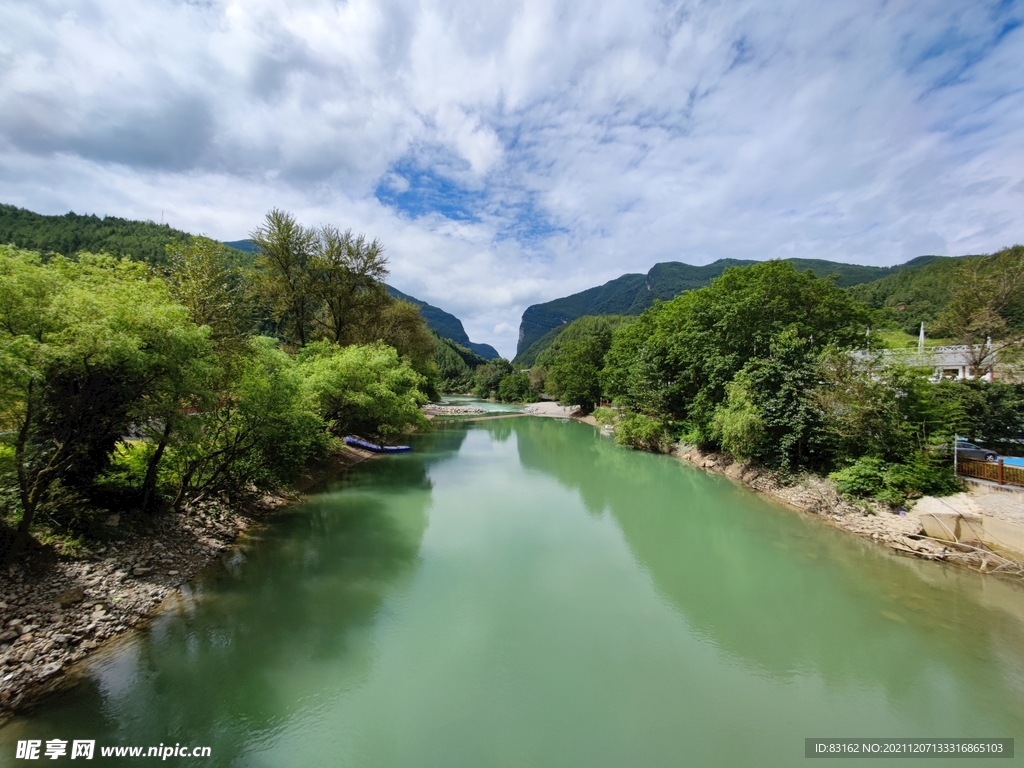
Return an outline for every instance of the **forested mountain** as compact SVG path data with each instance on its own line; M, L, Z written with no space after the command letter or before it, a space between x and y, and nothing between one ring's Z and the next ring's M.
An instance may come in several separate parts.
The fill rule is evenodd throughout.
M442 337L453 341L471 351L485 360L490 360L498 357L500 353L488 344L471 342L460 319L453 315L428 303L406 294L387 284L388 290L392 297L412 304L418 307L421 315L430 329Z
M80 252L102 253L133 258L152 264L166 265L166 245L173 243L185 244L192 241L193 235L166 225L107 216L81 215L72 212L62 215L48 216L12 206L0 204L0 243L46 254L74 255ZM490 345L471 342L459 318L387 285L392 297L414 304L418 307L429 328L443 337L452 339L486 359L494 359L499 353ZM240 265L249 265L255 248L250 239L225 242L233 262Z
M896 272L879 280L855 286L850 289L851 295L874 309L888 309L902 329L913 334L917 333L921 322L931 325L939 316L950 300L955 271L965 257L925 256L909 262Z
M653 304L655 299L668 300L686 291L706 286L729 267L748 266L758 263L750 260L722 259L703 266L695 266L679 262L656 263L646 275L634 273L626 274L603 285L566 297L528 307L522 318L515 362L528 365L546 345L541 338L581 316L615 314L638 315ZM894 267L878 267L840 263L813 259L786 259L799 271L811 270L817 277L838 276L837 285L845 288L882 279L906 269L916 269L942 257L924 256ZM556 333L546 337L549 343Z
M486 364L487 360L462 344L456 342L449 338L445 338L433 333L435 344L435 350L432 360L437 365L440 378L439 389L443 392L467 392L472 389L474 380L474 373L478 367Z
M186 243L192 239L190 234L161 224L123 219L109 216L101 218L94 215L80 215L73 212L57 216L48 216L12 206L0 204L0 244L8 244L46 254L73 255L80 252L105 253L117 256L127 256L153 264L166 263L166 246L171 242Z

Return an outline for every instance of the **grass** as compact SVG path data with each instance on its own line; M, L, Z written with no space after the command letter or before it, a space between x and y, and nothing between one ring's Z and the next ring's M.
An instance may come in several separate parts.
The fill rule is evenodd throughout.
M874 339L887 349L917 349L919 341L918 336L907 333L901 329L878 330L873 333ZM955 345L956 340L925 337L925 348L932 347Z

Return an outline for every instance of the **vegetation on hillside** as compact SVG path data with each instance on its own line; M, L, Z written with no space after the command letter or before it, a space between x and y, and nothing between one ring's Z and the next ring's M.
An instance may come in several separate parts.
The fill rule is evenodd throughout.
M646 275L626 274L603 285L566 297L528 307L522 316L521 336L514 363L529 367L560 329L577 318L588 315L638 315L659 300L667 301L685 292L707 286L729 268L750 266L759 262L747 260L722 259L702 267L678 262L657 263ZM809 271L822 278L836 275L836 286L847 287L877 280L905 268L914 269L936 257L922 257L899 267L878 267L839 263L814 259L786 259L797 271Z
M931 333L935 322L950 300L950 292L956 270L963 260L950 257L927 257L910 263L903 269L879 280L849 288L851 296L873 308L883 312L883 317L893 320L903 331L917 336L921 322L925 322L927 331Z
M184 509L202 497L234 498L282 486L349 431L386 442L425 424L419 407L437 387L436 342L414 306L392 299L380 284L387 271L380 243L328 227L310 230L276 209L253 234L258 256L251 267L240 268L226 247L202 237L171 241L159 271L140 261L83 253L71 258L0 246L0 495L4 506L0 540L10 562L34 534L76 536L98 534L111 510L140 521L168 506Z
M481 366L485 365L488 361L468 348L461 345L449 338L440 337L435 332L434 337L435 343L433 361L439 376L438 389L443 392L466 393L472 391L475 385L475 371Z
M103 253L118 257L126 257L157 265L165 265L167 258L167 246L175 243L180 245L190 243L194 236L164 224L130 220L109 216L101 218L94 215L81 215L71 212L58 216L47 216L13 206L0 204L0 244L8 244L45 255L58 254L70 257L80 253ZM239 265L248 263L249 257L241 251L230 248L229 252L232 261Z
M920 493L945 493L957 487L949 467L948 447L956 433L1007 448L1024 432L1024 386L995 382L928 382L928 372L907 370L875 360L866 364L848 353L864 346L866 326L878 318L830 279L822 279L784 262L769 262L731 269L707 286L652 307L630 323L620 318L587 318L567 327L540 356L530 374L548 394L560 388L561 400L589 408L601 398L611 399L616 408L599 410L601 420L615 422L618 441L646 450L661 450L680 439L787 472L802 470L833 474L848 494L873 496L894 504ZM984 262L960 261L942 320L977 335L982 331L992 334L995 346L1020 339L1024 329L1019 303L1024 297L1022 250L1016 247ZM565 383L552 373L565 363ZM1002 287L1019 284L1016 294Z

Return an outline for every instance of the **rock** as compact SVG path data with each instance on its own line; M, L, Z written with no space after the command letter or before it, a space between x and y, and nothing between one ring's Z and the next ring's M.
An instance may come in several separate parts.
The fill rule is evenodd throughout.
M108 527L117 527L119 523L119 514L115 514L110 516L104 521L104 525Z
M169 570L168 573L169 576L175 576L179 575L179 571L177 570Z
M64 591L57 597L56 601L63 609L83 600L85 595L83 590L79 587L72 587Z
M17 638L19 634L15 629L9 629L0 634L0 643L4 643L8 642Z
M37 676L41 679L46 679L60 672L62 665L60 662L53 662L43 666L39 671Z
M143 566L137 566L132 569L132 574L137 577L146 576L152 572L152 568Z

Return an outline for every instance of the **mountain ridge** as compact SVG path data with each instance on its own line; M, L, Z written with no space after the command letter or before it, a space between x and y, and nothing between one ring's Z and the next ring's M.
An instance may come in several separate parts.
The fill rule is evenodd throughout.
M728 268L755 265L757 260L720 259L710 264L697 266L679 262L658 262L646 274L628 273L603 284L568 296L529 306L522 315L515 360L522 363L530 349L553 331L583 316L612 314L637 315L652 305L655 300L668 300L683 292L706 286ZM786 259L802 272L809 269L820 277L836 275L838 286L845 288L873 282L907 269L917 269L937 259L949 257L929 256L915 258L903 264L887 267L859 265L816 259Z

